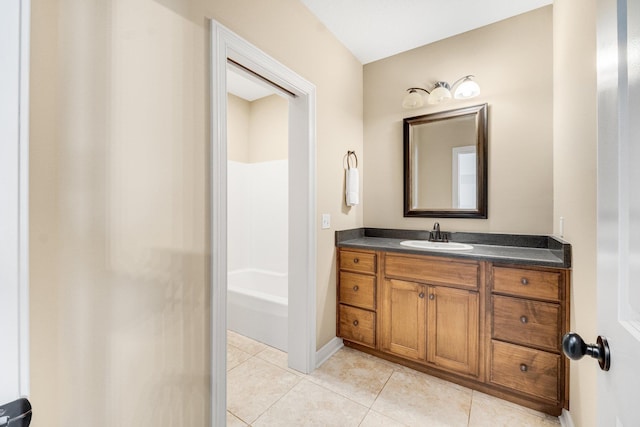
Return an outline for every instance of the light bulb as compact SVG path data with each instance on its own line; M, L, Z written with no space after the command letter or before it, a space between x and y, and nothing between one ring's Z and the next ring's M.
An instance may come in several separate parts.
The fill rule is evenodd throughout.
M402 107L406 109L413 109L421 107L424 105L423 97L419 92L414 89L410 89L408 94L404 97L402 103Z
M455 90L454 97L457 99L467 99L472 98L480 94L480 89L479 85L468 76L459 84Z
M436 104L444 102L449 101L452 97L451 93L449 89L449 85L445 82L437 82L435 87L430 93L428 100L428 104Z

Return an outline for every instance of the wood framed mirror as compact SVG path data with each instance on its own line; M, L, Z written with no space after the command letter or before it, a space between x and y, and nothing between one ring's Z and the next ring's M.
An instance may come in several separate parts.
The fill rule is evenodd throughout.
M404 171L404 217L475 218L487 218L488 194L487 174L488 116L488 104L478 105L413 117L403 119Z

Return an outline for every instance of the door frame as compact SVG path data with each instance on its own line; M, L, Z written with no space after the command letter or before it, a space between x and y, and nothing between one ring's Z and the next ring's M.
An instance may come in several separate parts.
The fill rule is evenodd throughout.
M2 339L3 349L0 355L0 403L23 396L30 394L29 348L29 229L29 96L30 8L30 0L11 0L0 4L0 15L9 21L1 25L4 35L1 48L6 55L0 55L0 92L4 97L0 102L0 180L3 185L0 195L0 230L3 237L0 243L0 300L2 304L0 311L0 335Z
M289 366L304 373L310 373L315 367L316 337L316 95L315 86L250 43L212 19L211 24L211 174L210 178L211 206L211 269L210 273L212 350L211 371L212 378L211 389L212 394L211 421L213 426L224 426L226 420L227 243L227 60L230 59L296 95L289 100L289 207L288 266L289 295L288 344Z

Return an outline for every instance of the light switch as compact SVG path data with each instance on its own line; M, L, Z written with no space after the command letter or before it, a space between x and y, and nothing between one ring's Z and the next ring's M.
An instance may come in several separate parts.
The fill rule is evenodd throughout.
M322 214L322 221L321 228L324 229L329 229L330 227L330 214Z

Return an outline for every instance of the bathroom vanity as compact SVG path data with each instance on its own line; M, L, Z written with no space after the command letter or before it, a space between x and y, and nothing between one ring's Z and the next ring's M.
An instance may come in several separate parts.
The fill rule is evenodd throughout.
M520 236L478 233L449 233L449 241L469 244L471 249L421 249L400 244L409 240L426 240L429 233L419 231L372 229L336 231L337 257L337 336L342 337L346 345L462 385L553 415L559 415L563 408L568 408L568 360L561 355L562 335L569 330L569 297L571 246L565 242L549 236Z

